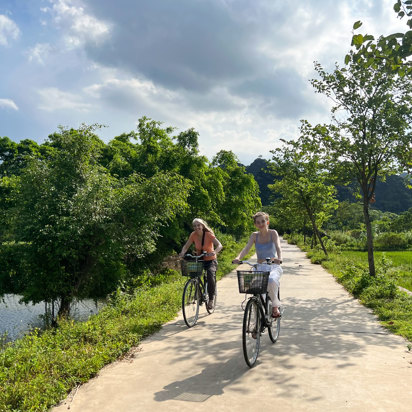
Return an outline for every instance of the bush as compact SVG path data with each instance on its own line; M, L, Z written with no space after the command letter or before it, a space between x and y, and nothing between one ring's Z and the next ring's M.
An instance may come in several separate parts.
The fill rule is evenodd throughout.
M375 238L375 250L404 250L408 248L409 244L409 240L405 233L386 232L379 235Z
M289 244L293 244L296 245L302 243L303 243L304 238L302 234L296 233L292 233L290 234L286 234L282 237L287 240Z
M411 247L412 245L412 231L407 231L409 232L404 232L405 237L408 243L408 246Z
M355 239L359 240L365 237L366 237L366 235L365 230L358 229L354 229L350 231L349 230L349 235Z
M330 238L334 241L336 245L342 245L351 244L353 243L355 239L347 232L339 231L331 231L330 233L329 231Z

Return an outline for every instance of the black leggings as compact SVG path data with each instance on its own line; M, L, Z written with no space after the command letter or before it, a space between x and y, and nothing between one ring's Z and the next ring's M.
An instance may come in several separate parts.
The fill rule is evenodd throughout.
M209 298L213 298L215 294L215 288L216 290L215 283L215 277L218 265L216 259L208 261L204 261L204 269L206 270L207 274L208 290Z

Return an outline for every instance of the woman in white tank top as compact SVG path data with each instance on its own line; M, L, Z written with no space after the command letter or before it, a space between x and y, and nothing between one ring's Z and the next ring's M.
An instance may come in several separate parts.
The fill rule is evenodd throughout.
M272 316L276 318L280 316L279 308L280 304L278 293L280 282L280 278L284 272L281 267L282 261L282 252L280 244L279 236L276 230L269 229L269 215L264 212L258 212L253 217L255 225L258 231L252 233L246 246L232 262L232 263L239 264L242 259L249 251L253 244L255 244L256 252L259 265L258 264L257 270L266 271L270 271L270 274L268 284L268 293L273 303ZM271 264L266 263L267 258L271 259Z

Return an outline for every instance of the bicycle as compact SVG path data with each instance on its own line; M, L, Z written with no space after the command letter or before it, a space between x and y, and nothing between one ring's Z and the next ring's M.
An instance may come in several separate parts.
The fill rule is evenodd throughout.
M182 310L185 323L189 328L194 326L197 322L199 314L199 306L205 303L206 309L209 314L213 313L215 309L217 297L217 290L216 277L214 278L215 284L215 293L212 308L209 308L209 300L207 276L203 265L204 261L200 259L207 253L202 253L201 255L195 256L188 254L185 257L181 262L181 271L183 276L188 276L190 277L185 284L182 297Z
M244 312L242 334L242 340L243 352L246 363L251 368L255 365L260 351L260 337L267 327L270 340L274 343L278 340L280 329L280 323L283 312L281 306L279 309L281 316L277 318L272 318L272 303L267 291L268 280L270 273L269 271L257 271L258 264L245 261L239 263L246 263L255 268L252 271L238 270L237 273L239 288L239 293L252 294L247 303ZM271 259L267 258L266 260L269 265ZM277 296L280 298L279 291Z

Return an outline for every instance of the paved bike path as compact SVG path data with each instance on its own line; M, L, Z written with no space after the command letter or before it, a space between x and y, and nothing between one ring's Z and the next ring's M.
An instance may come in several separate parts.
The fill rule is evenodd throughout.
M407 349L405 340L386 332L371 313L354 299L320 266L312 264L297 247L282 241L284 275L281 280L281 296L285 311L282 321L280 339L272 345L266 332L261 338L261 352L256 366L251 370L245 365L241 345L241 329L243 312L240 306L243 296L238 293L236 272L232 272L218 283L218 305L214 315L206 315L205 307L201 307L198 325L190 329L186 327L181 314L157 333L142 342L130 359L116 362L104 368L97 377L81 387L54 411L92 412L101 411L246 411L267 408L285 411L410 411L412 407L412 355Z

